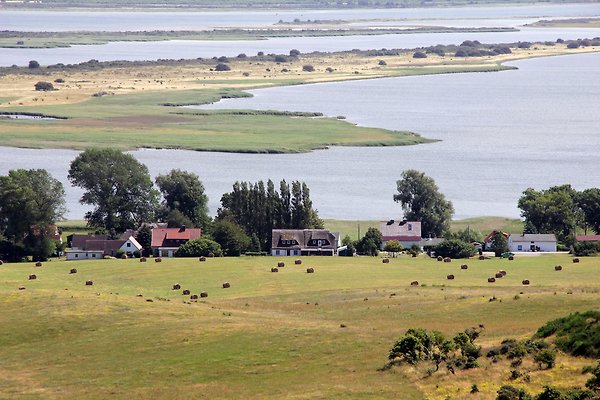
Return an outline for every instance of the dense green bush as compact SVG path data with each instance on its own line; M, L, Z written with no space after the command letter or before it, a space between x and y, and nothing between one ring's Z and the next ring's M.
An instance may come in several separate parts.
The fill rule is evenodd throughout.
M387 241L384 247L384 251L391 252L399 252L403 250L403 247L399 241L395 240L391 240Z
M415 58L419 59L423 58L427 58L427 56L424 52L418 51L416 52L414 52L412 57Z
M43 81L38 81L34 86L36 91L50 91L54 90L54 87L52 83Z
M470 257L474 255L476 251L475 249L471 244L458 239L447 239L435 247L435 252L437 256L448 257L455 259L462 258L466 258Z
M231 69L228 65L223 63L220 63L215 66L215 71L220 71L218 72L225 71L230 71Z
M532 400L531 396L522 388L518 388L508 385L504 385L498 390L496 400Z
M245 232L241 226L234 222L226 220L220 220L222 221L217 221L213 224L212 235L214 239L221 247L225 256L239 256L250 248L251 244L251 238Z
M304 65L302 69L303 69L304 72L314 72L315 70L315 68L311 65Z
M208 256L212 253L215 257L219 257L224 256L220 245L216 242L212 240L203 237L198 239L192 240L180 246L178 250L174 253L176 257L191 257Z
M291 51L290 49L289 55L293 57L298 57L300 55L300 51L296 49L292 49Z
M573 246L574 251L574 255L579 257L586 256L596 256L598 252L598 247L597 243L593 242L576 242Z
M28 68L31 69L36 69L40 67L40 63L34 60L30 60L32 61L29 61Z
M588 311L581 313L577 312L565 317L554 320L547 323L536 331L535 337L545 338L556 334L555 344L561 350L572 355L596 358L600 358L600 311Z

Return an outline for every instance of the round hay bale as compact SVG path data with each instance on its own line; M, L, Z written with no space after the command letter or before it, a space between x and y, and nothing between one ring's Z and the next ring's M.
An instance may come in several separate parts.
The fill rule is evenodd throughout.
M512 255L508 257L508 259L509 261L513 261L514 259L514 255L513 257Z
M307 268L306 272L309 273L314 273L314 268L310 267L308 268Z
M0 265L3 265L3 261L1 259L0 261Z
M208 255L209 258L214 258L215 257L214 253L210 252Z
M461 267L462 270L466 270L468 269L468 265L464 264L462 264Z
M34 274L30 274L29 276L29 280L33 280L37 279L37 276Z
M35 265L37 267L42 267L42 263L40 262L36 262Z
M530 283L530 281L526 279L527 280L523 280L522 283L524 285L529 285Z
M93 285L93 281L89 280L88 279L85 283L86 286L91 286Z
M278 262L277 267L280 268L285 267L285 263L283 262Z
M493 283L497 280L495 278L491 277L487 279L488 283Z
M388 264L390 262L389 258L385 258L381 261L385 264Z
M119 258L123 259L127 259L128 258L127 254L124 254Z
M155 257L155 262L162 262L162 258L158 257L156 259Z
M147 258L145 257L141 257L140 260L140 262L147 262Z
M182 291L182 295L190 295L190 290L186 290L188 289Z
M271 270L272 273L275 273L279 271L278 268L274 267L272 267Z
M73 268L71 268L69 273L72 274L76 274L78 272L77 269Z
M442 260L447 263L450 262L451 262L451 258L450 257L446 257Z
M558 271L562 270L562 266L560 265L556 265L554 268L555 271Z
M190 296L191 301L192 300L196 300L198 299L198 295L196 294L194 294Z
M485 260L485 256L481 255L477 258L480 260Z
M172 289L173 290L179 290L181 289L181 285L177 283L175 284L173 284Z
M206 257L202 256L200 258L199 256L199 260L200 262L204 262L206 261Z
M18 290L24 290L27 288L24 286L20 286L19 285Z
M201 298L205 298L208 297L208 293L206 292L201 292L200 295Z
M297 259L294 261L295 265L301 265L302 263L303 262L299 259Z
M439 262L443 261L444 258L442 256L438 256L437 259L438 263Z
M230 283L228 282L224 282L222 285L223 288L230 288Z
M152 299L146 299L146 302L154 302L154 300Z
M448 274L450 275L447 275L447 279L450 280L454 280L455 278L456 277L452 274Z
M508 275L506 274L508 273L504 270L500 270L499 273L500 273L504 276Z
M495 274L495 278L502 278L504 275L501 273L499 272Z
M579 263L580 262L579 258L574 258L573 261L573 263Z
M417 281L413 281L409 284L412 286L419 286L419 282Z

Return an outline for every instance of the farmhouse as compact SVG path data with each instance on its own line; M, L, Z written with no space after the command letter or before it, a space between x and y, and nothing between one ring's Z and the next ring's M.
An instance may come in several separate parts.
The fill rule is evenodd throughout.
M331 256L336 255L339 241L339 232L332 233L328 230L322 229L274 229L272 232L272 241L271 252L273 256L307 256L314 255Z
M197 239L201 237L201 228L187 228L183 226L180 228L153 228L152 233L151 244L152 252L155 257L173 257L176 250L183 244L191 240Z
M557 241L554 234L511 234L508 239L508 244L510 252L556 252L557 248Z
M408 248L415 244L417 245L421 245L421 221L408 221L404 220L400 221L390 220L388 221L381 221L379 230L382 232L382 250L387 241L394 240L399 241L403 247Z
M69 235L69 241L71 248L65 250L66 260L101 259L107 256L115 257L121 251L131 257L135 252L139 252L143 249L139 242L132 236L125 238L111 240L107 239L106 235L74 235Z

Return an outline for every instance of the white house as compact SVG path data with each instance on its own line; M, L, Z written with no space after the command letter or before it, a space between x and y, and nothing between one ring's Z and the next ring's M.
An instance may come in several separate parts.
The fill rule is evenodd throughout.
M379 230L381 231L383 243L382 244L382 250L387 241L394 240L399 241L403 247L408 248L415 244L420 245L422 240L421 233L421 221L408 221L404 220L400 221L388 220L390 221L381 221Z
M554 234L511 234L508 239L508 247L511 252L557 252L557 241Z
M90 235L91 238L78 238L83 240L74 239L78 246L65 250L66 259L69 260L96 259L102 259L106 256L116 256L117 252L121 251L130 256L137 251L138 252L142 250L141 245L132 235L125 239L110 240L106 239L97 239Z

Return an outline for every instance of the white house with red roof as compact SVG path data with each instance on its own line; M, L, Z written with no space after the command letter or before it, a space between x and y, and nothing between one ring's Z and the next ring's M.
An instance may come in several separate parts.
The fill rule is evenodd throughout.
M153 255L156 257L173 257L177 249L183 244L201 237L201 228L188 228L183 226L180 228L153 228L152 233L151 246Z
M420 245L422 239L421 234L421 221L412 221L402 220L400 221L390 220L388 221L381 221L379 230L382 232L382 249L388 241L393 240L399 241L403 247L408 248L415 244Z

